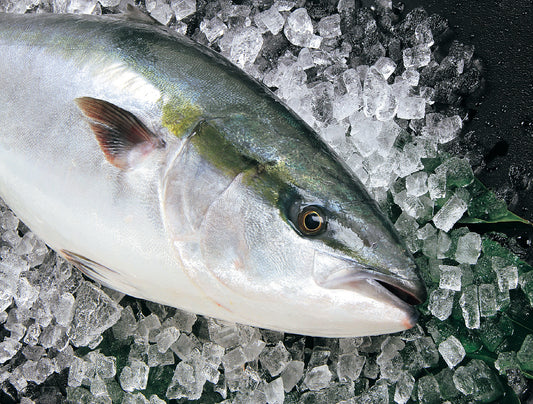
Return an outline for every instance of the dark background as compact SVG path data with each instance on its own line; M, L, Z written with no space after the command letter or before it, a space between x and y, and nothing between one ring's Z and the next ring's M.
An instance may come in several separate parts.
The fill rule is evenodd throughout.
M404 2L406 11L422 6L429 14L436 13L448 19L454 38L461 42L475 46L476 56L482 60L484 68L485 90L480 98L471 102L471 119L464 127L462 139L450 147L456 151L470 156L477 177L486 185L507 201L511 211L533 222L533 17L533 0L476 1L472 0L408 0Z

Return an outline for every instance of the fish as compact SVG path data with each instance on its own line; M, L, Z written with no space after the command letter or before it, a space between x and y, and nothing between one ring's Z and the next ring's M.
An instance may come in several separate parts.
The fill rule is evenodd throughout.
M418 319L418 305L426 300L426 290L415 260L391 223L354 174L318 134L265 87L219 54L166 27L135 18L105 16L0 14L0 196L37 236L93 280L123 293L218 319L285 332L324 337L349 337L390 333L412 328Z

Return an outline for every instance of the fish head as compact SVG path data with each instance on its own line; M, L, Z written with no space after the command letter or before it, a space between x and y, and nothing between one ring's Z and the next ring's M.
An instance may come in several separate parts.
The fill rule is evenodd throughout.
M302 124L298 128L306 133L302 136L292 135L293 145L255 135L248 122L237 120L215 120L202 124L191 138L191 150L212 163L202 169L203 175L213 177L210 196L200 197L204 204L194 240L182 243L175 237L175 245L181 260L192 280L226 313L218 316L226 319L272 329L310 335L331 337L373 335L400 331L413 327L418 313L413 306L425 300L425 288L418 274L416 263L393 227L355 176L311 130ZM205 151L206 143L216 144L217 156L232 160L221 162ZM247 128L244 144L231 136L243 128ZM175 220L174 234L184 227L182 222ZM171 194L185 192L174 186ZM168 203L177 207L177 202Z

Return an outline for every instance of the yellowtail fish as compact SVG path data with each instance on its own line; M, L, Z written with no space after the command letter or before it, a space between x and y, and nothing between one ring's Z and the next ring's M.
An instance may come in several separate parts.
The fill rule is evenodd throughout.
M0 15L0 196L37 235L94 280L127 294L225 320L299 334L334 337L370 335L400 331L413 326L417 317L415 305L425 301L426 293L413 258L391 224L355 176L316 133L266 89L221 56L161 26L121 18L62 15Z

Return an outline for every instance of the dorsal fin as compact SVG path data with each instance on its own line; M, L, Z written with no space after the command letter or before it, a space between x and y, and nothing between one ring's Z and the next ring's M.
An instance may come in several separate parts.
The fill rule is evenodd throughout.
M115 166L121 169L128 169L133 167L141 161L156 148L164 144L162 140L155 135L133 114L113 104L106 101L89 97L82 97L75 99L77 104L83 113L90 121L89 123L107 160Z
M162 25L161 23L152 17L147 13L127 2L123 15L127 20L145 23L146 24Z

